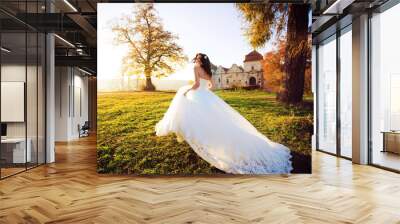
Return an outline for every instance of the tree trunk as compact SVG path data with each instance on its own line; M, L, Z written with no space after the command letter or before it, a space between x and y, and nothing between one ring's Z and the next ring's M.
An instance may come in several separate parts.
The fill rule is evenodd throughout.
M289 9L287 31L287 43L285 55L285 59L283 83L283 90L278 95L278 100L288 104L297 104L302 102L304 90L305 73L308 47L308 34L309 12L309 6L306 4L290 4Z
M146 75L146 84L144 88L145 91L155 91L155 87L152 82L151 77L147 77Z
M146 66L144 71L145 73L146 80L146 84L144 88L145 91L155 91L155 87L152 82L151 77L151 71L148 66Z

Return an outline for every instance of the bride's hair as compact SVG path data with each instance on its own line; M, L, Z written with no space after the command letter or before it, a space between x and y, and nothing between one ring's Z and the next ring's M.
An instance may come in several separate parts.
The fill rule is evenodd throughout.
M211 63L208 56L205 54L201 53L197 53L194 59L193 60L194 63L196 59L199 55L200 56L201 64L201 66L207 74L211 77L212 75L211 67Z

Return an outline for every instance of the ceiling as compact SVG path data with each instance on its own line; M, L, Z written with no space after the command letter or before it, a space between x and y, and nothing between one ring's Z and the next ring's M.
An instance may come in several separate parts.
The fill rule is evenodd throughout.
M56 66L78 66L94 75L98 72L96 68L97 46L96 39L97 17L97 2L102 2L104 1L88 0L48 0L46 6L46 1L42 0L29 1L7 0L1 0L0 5L0 19L2 34L2 45L12 49L7 58L16 60L19 56L28 53L26 58L30 58L30 52L34 53L36 47L30 44L27 45L27 52L25 52L25 31L30 38L29 32L37 33L50 32L55 33L55 42Z
M376 12L376 10L386 3L391 0L313 0L313 18L311 30L313 37L313 43L316 43L330 36L336 32L336 31L341 29L352 23L352 19L358 16L363 13L370 12Z
M78 66L89 71L93 74L96 74L96 70L97 45L96 41L97 33L97 3L112 3L133 2L126 0L47 0L47 6L45 0L26 1L16 0L0 0L0 18L1 28L3 33L9 33L4 38L9 38L15 41L15 45L22 44L17 32L25 32L25 30L43 32L53 32L57 34L55 39L56 51L56 65L65 66ZM313 37L319 35L345 16L349 14L355 14L359 11L364 11L368 8L382 4L387 0L289 0L285 2L302 3L311 3L313 11L312 24L311 30ZM277 0L268 2L283 2Z

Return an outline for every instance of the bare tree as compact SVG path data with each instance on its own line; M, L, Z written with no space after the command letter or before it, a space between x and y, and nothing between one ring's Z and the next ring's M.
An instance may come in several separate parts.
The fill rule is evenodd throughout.
M131 75L140 75L144 74L146 81L145 90L154 92L155 88L150 77L154 76L158 77L170 75L180 66L187 62L187 57L184 55L183 50L176 42L178 37L170 32L165 30L155 8L150 2L146 4L138 4L135 8L133 16L124 16L116 23L112 25L112 31L116 33L115 42L118 44L127 44L129 47L129 51L123 60L123 67L124 73Z

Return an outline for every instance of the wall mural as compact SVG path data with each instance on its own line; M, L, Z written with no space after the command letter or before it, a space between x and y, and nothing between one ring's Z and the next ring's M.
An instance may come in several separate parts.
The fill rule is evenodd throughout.
M252 174L270 174L311 173L311 140L313 133L313 97L311 91L311 36L309 32L310 6L305 4L239 3L210 4L134 3L112 4L98 4L98 129L97 134L98 172L141 175Z

